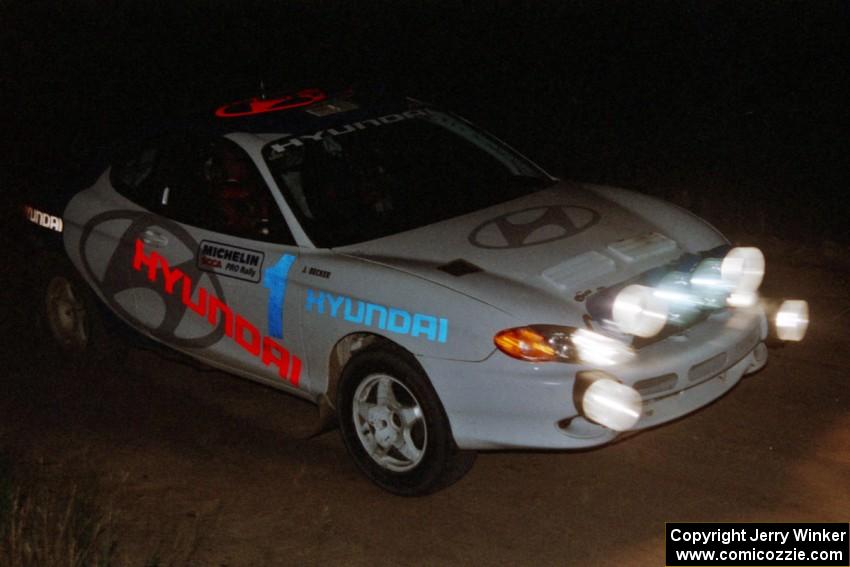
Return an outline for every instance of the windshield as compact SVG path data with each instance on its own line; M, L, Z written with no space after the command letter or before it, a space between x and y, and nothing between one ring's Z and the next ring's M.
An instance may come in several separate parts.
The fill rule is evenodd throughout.
M395 234L485 208L539 190L554 181L538 168L497 140L452 115L432 109L416 109L344 125L313 134L285 137L264 146L263 155L275 179L308 236L319 247L344 246Z

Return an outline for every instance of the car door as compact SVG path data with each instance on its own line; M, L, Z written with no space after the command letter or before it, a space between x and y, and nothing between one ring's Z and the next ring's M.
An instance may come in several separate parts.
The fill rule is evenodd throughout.
M81 229L67 248L78 252L75 262L107 305L128 323L157 340L217 367L307 396L310 392L299 324L303 288L286 284L296 270L300 252L275 202L249 156L235 142L219 137L184 136L158 141L117 166L73 206L73 215Z
M299 326L301 287L287 285L290 274L296 271L299 252L279 210L250 157L235 143L224 138L186 138L171 143L150 190L157 196L154 214L137 227L131 269L147 278L147 284L135 287L133 306L136 321L159 340L226 370L289 389L309 390Z

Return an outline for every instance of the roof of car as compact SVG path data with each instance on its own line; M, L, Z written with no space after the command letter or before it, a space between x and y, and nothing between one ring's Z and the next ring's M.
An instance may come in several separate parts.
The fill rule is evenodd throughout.
M331 92L316 88L305 88L291 92L258 96L221 105L205 115L199 116L188 124L191 129L199 133L223 134L232 132L263 133L309 133L330 128L343 123L350 123L408 109L417 103L408 98L390 95L380 92L364 91L356 92L352 89Z
M122 154L137 151L140 147L167 136L184 134L202 137L241 132L256 134L310 134L340 126L404 111L423 104L399 95L388 94L381 89L372 88L327 90L310 86L281 93L260 95L227 103L175 120L147 123L144 128L125 138L97 147L84 163L80 163L73 177L65 175L66 182L60 187L51 186L49 190L39 191L38 203L44 203L47 211L61 211L71 195L95 182L98 176Z

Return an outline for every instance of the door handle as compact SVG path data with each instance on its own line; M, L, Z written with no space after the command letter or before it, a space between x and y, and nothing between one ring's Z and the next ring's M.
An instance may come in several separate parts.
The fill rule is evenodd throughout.
M164 246L168 244L168 238L160 233L152 230L146 230L142 232L141 239L144 243L154 247L160 247Z

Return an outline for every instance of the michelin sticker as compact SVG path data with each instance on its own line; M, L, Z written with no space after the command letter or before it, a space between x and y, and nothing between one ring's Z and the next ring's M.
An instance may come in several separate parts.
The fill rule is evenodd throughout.
M256 283L261 280L261 272L264 256L262 252L224 244L212 241L201 241L197 260L197 265L201 270Z

